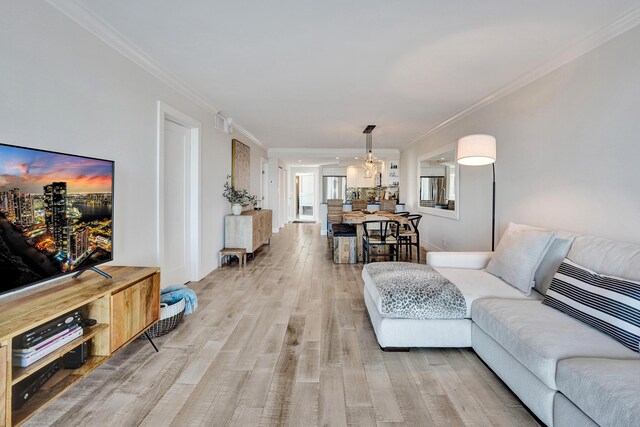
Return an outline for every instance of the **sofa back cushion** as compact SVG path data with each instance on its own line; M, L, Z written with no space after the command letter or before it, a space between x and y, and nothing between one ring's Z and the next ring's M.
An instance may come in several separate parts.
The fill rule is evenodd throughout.
M640 282L632 281L599 274L566 258L561 264L553 279L542 304L553 307L573 317L598 329L614 338L635 352L640 352Z
M491 260L487 266L486 271L500 278L512 286L529 295L534 284L535 274L554 238L554 232L537 229L522 227L511 222L501 239Z
M571 247L576 235L567 232L557 231L553 240L549 248L543 258L535 274L535 283L534 288L543 295L545 295L559 266L566 257Z
M575 238L567 257L576 263L601 274L618 277L635 281L640 281L640 245L616 241L594 236L584 235Z
M537 269L534 276L534 289L538 291L542 295L546 294L548 288L560 264L567 256L573 242L577 235L576 234L563 231L555 231L554 239L552 241ZM533 230L550 231L550 230L538 227L535 227L523 224L510 223L509 228L515 230L523 229Z

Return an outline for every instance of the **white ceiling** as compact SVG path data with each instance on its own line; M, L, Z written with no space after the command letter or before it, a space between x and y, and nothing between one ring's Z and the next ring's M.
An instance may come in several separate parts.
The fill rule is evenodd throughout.
M190 88L244 127L269 148L364 148L365 140L362 130L368 124L378 125L373 134L374 148L402 148L443 121L537 68L549 63L579 42L640 5L638 0L498 0L400 1L378 0L267 1L261 0L222 1L200 0L181 1L155 0L77 0Z
M290 148L277 148L269 150L269 156L277 157L279 161L291 166L317 167L318 166L343 167L356 165L361 166L366 156L366 152L363 145L355 149ZM399 160L400 156L399 150L395 149L390 149L378 148L373 150L374 159L379 160Z

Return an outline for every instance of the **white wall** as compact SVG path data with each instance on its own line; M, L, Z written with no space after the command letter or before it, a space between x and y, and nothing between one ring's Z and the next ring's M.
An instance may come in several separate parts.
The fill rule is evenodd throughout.
M420 170L420 176L445 176L445 167L421 167Z
M280 161L278 157L270 156L268 159L268 172L269 176L268 183L268 208L272 210L273 221L272 222L272 232L275 233L279 232L279 229L284 226L287 220L288 211L291 209L291 187L288 182L285 196L287 199L288 209L282 216L279 208L279 169L281 169L288 173L288 169L287 165ZM283 220L279 219L282 217Z
M217 267L217 253L223 246L224 215L230 211L229 204L221 196L226 176L231 170L231 137L214 129L212 115L179 93L164 84L121 55L55 9L43 2L4 2L0 18L0 142L116 160L114 214L114 265L157 265L157 149L157 100L161 101L202 122L201 199L202 218L200 266L200 277ZM260 162L252 158L252 168L259 168Z
M330 166L328 167L321 167L322 172L321 176L347 176L347 167L338 167Z
M497 228L499 236L510 221L604 236L609 238L640 243L640 167L640 48L640 28L635 28L548 75L427 137L402 152L403 196L412 211L416 210L417 157L427 152L472 133L486 133L496 136L498 144L496 168L497 184ZM491 198L491 167L463 167L460 172L460 221L424 215L421 226L421 238L442 249L444 238L448 250L490 250Z
M251 167L250 176L251 176L249 192L253 195L260 195L261 182L262 178L261 173L261 159L267 159L267 151L264 146L256 144L256 143L235 133L232 135L246 145L250 147L250 161Z

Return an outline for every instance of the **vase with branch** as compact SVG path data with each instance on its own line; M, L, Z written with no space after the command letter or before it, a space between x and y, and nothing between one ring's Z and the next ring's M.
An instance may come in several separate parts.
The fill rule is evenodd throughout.
M242 211L242 207L256 202L257 197L252 195L245 189L236 189L230 184L229 180L230 176L227 176L227 181L224 185L224 190L222 195L232 204L232 213L235 215L240 215Z

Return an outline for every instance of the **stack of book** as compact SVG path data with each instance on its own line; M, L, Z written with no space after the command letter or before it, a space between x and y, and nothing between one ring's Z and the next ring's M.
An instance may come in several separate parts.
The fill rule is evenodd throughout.
M13 366L26 367L39 360L73 340L83 336L82 319L79 311L73 311L66 315L45 324L14 339L12 357Z

